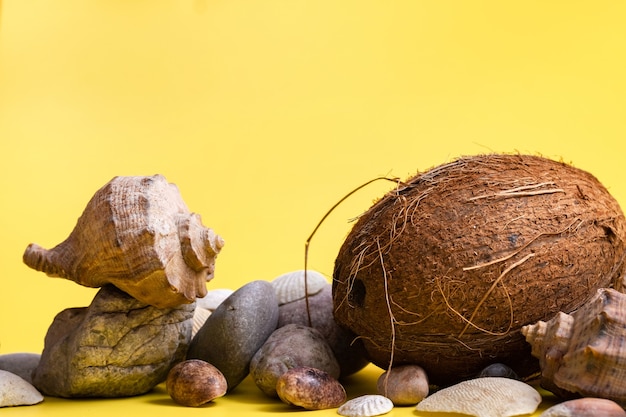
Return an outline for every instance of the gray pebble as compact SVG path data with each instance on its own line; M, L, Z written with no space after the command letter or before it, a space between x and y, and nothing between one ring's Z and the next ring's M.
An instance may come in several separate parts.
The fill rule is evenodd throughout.
M229 392L243 381L249 373L249 364L256 351L262 346L277 326L278 320L278 304L274 288L269 281L256 280L241 287L224 300L208 318L192 340L187 355L187 359L200 359L210 363L219 369L226 378Z
M357 338L354 334L338 325L334 320L333 313L332 284L326 284L322 290L315 294L309 296L308 301L311 320L310 325L322 334L331 348L341 367L340 378L346 377L362 369L369 363L362 340ZM307 302L305 298L287 303L279 306L279 317L278 328L291 323L309 326L309 316L307 312Z
M311 327L295 324L288 324L275 330L263 345L255 354L250 364L250 374L258 388L271 397L277 397L276 385L279 378L289 369L302 366L318 369L327 373L336 380L340 373L340 367L329 345L319 331Z
M518 380L520 379L518 375L508 366L504 364L500 363L493 363L482 370L476 377L503 377Z
M28 382L32 384L32 373L39 363L41 358L41 354L22 352L17 353L12 353L0 355L0 370L4 370L10 372L19 376Z

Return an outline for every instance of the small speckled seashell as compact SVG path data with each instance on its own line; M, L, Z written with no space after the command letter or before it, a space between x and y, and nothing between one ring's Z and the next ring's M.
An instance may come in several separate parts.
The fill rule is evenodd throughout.
M348 417L369 417L386 414L392 410L394 406L392 401L384 396L380 395L363 395L349 400L338 408L337 413L340 415Z
M43 401L44 399L43 395L31 384L19 376L7 371L0 370L0 407L8 407L37 404Z
M479 417L504 417L531 414L536 410L542 399L538 391L526 383L508 378L498 377L486 377L464 381L436 392L423 400L416 407L417 411L456 413L472 415Z
M614 401L600 398L580 398L563 402L555 405L545 410L539 417L622 417L626 417L626 411Z
M234 292L234 290L222 288L217 289L209 290L205 296L196 300L196 306L203 308L210 311L214 311L220 304Z
M322 290L328 283L325 277L321 273L311 270L306 270L306 283L305 280L305 270L298 270L283 274L277 277L271 282L275 289L279 305L285 304L294 301L304 298L305 294L310 296L316 294Z
M209 316L211 315L211 311L201 307L196 306L193 317L192 332L192 338L204 324Z

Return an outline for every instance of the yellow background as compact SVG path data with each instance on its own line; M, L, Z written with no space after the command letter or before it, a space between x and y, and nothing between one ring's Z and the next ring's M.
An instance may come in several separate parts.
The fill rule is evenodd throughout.
M489 152L517 152L538 154L569 162L596 175L622 204L626 204L623 164L626 134L626 3L617 1L304 1L0 0L0 353L41 351L46 330L55 314L66 308L87 305L96 292L66 280L49 278L22 265L21 255L31 241L50 248L67 237L92 194L115 175L150 175L159 173L178 185L186 204L227 241L209 288L236 288L254 279L267 279L304 266L304 243L326 211L350 190L379 175L405 177L464 155ZM354 218L391 187L380 181L356 193L329 217L311 242L309 266L331 277L335 256ZM177 411L162 391L135 399L100 401L46 400L45 405L2 410L9 415L56 415L111 414L117 409L164 415ZM214 416L234 410L260 414L290 410L265 399L247 382L237 395L221 399L208 408ZM379 370L368 368L354 381L356 391L368 391ZM395 409L393 415L415 415L411 407ZM315 415L336 415L333 409Z

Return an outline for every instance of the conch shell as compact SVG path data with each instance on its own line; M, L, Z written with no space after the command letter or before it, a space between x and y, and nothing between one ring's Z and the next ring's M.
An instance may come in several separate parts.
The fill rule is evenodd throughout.
M626 406L626 295L613 289L604 288L598 290L594 297L571 314L560 313L547 322L542 321L522 327L521 331L532 348L532 355L539 359L541 370L541 385L546 389L562 397L571 398L576 396L605 398L619 403L622 407Z
M66 278L88 287L100 287L106 284L112 284L140 301L161 308L167 308L194 301L207 293L206 282L213 278L216 258L225 242L209 228L204 227L198 214L190 213L175 184L168 183L162 175L149 176L119 176L114 178L95 193L85 208L74 229L66 240L48 251L33 242L26 248L23 258L25 264L50 276Z

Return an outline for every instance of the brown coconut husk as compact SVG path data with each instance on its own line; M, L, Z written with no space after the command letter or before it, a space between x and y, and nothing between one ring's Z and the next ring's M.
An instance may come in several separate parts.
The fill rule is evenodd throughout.
M520 331L521 326L550 318L559 311L572 312L592 296L601 286L621 289L626 249L626 222L619 204L593 175L570 165L538 156L493 154L465 157L414 176L387 194L360 217L347 237L337 256L333 278L333 297L336 321L363 339L370 360L383 369L395 364L418 364L426 370L432 384L447 385L475 376L483 367L495 362L504 362L522 377L529 377L540 369Z

